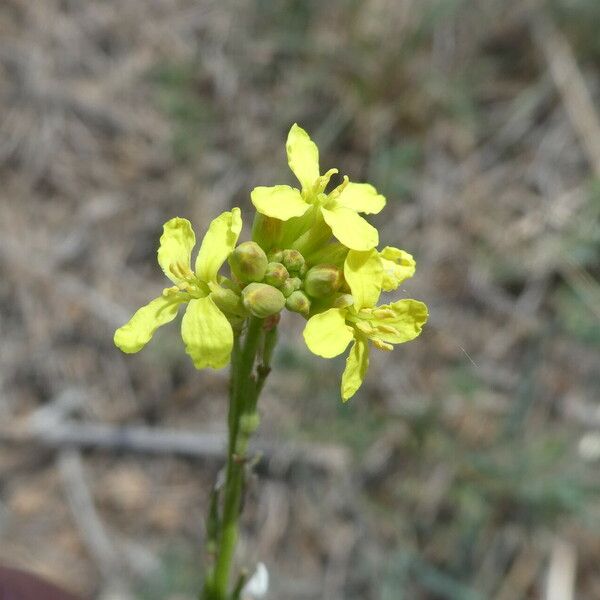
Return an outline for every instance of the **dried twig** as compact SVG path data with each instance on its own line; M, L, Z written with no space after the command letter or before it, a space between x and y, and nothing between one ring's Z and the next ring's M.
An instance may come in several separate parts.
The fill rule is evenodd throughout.
M226 455L226 435L218 433L186 431L171 429L161 429L136 426L119 427L101 424L81 423L69 421L53 420L45 424L33 423L16 432L14 427L9 430L0 430L0 440L8 443L33 444L62 449L70 447L101 449L114 452L127 452L220 459ZM299 462L318 469L337 472L347 469L349 461L348 452L342 447L333 445L313 444L295 444L284 447L280 443L264 440L257 440L252 446L252 451L263 455L270 461L277 465L277 470Z
M83 465L78 451L70 449L61 451L57 460L58 470L61 476L69 505L74 519L90 554L94 557L96 563L104 579L108 580L114 577L115 573L119 571L119 563L115 549L96 511L92 496L86 483Z
M600 120L594 106L593 100L584 78L579 69L573 52L567 40L554 24L540 11L535 11L532 23L533 37L541 50L547 63L552 78L558 90L568 116L591 166L596 176L600 176Z
M527 591L533 583L536 577L541 560L539 553L533 547L526 545L516 557L511 567L506 576L500 589L494 597L494 600L511 600L524 597Z
M562 539L556 539L553 544L551 553L545 592L545 600L573 600L575 597L575 581L577 557L575 547L570 543Z
M79 451L72 449L67 449L60 452L57 463L73 518L88 550L106 583L106 590L103 597L115 597L125 600L131 597L122 568L121 555L110 538L96 510L92 495L86 482L83 464Z

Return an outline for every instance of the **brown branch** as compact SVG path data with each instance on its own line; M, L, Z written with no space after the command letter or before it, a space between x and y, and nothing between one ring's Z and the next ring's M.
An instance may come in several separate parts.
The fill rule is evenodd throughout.
M0 429L0 443L23 445L28 444L38 445L55 449L74 448L98 449L113 452L127 452L160 455L173 455L198 458L221 459L226 456L226 435L221 433L187 431L162 428L162 429L139 426L116 426L68 421L59 421L36 425L27 425L19 429ZM305 464L317 469L337 472L345 470L350 462L347 450L341 446L321 444L281 444L271 441L258 439L251 446L251 452L264 455L273 470L285 470L295 463Z
M532 31L534 40L540 49L546 61L550 74L561 97L565 110L595 175L600 177L600 120L594 106L594 102L585 80L578 66L573 52L566 38L548 17L537 11L532 18Z

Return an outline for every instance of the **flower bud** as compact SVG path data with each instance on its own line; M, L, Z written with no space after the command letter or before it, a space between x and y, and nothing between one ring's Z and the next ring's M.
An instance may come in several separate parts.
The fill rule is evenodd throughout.
M304 315L308 315L310 308L311 303L309 299L303 291L297 290L290 294L286 301L285 305L290 311L299 313Z
M333 306L335 308L345 308L354 305L354 299L351 294L345 293L346 294L341 294L334 299Z
M283 259L283 250L280 250L276 249L271 251L268 255L269 261L272 262L277 262L281 263Z
M260 423L260 418L258 412L254 412L249 414L242 414L240 418L240 431L246 435L251 435L258 427Z
M305 263L304 258L300 252L296 250L291 249L283 250L282 260L281 261L290 273L295 273L300 271L303 267Z
M240 296L230 289L224 289L224 288L215 286L215 287L211 292L211 297L219 309L227 315L243 316L247 316L247 312L243 305Z
M262 281L267 267L268 261L266 254L258 244L254 242L244 242L238 245L229 257L228 261L232 272L238 280L244 283Z
M240 288L239 282L236 282L229 278L224 276L219 278L219 286L226 289L231 290L237 294L239 294L242 286Z
M293 292L300 289L302 282L299 278L293 277L286 280L283 284L281 288L282 293L286 298L290 296Z
M289 274L287 270L284 265L278 262L270 262L267 266L264 278L264 282L275 287L280 288L283 284L289 277Z
M318 265L310 269L305 276L304 288L309 296L320 298L328 296L336 292L340 287L342 283L342 274L340 269L334 265Z
M265 318L281 311L285 305L285 298L281 291L269 285L262 283L251 283L242 290L242 299L244 307L255 316L259 318Z

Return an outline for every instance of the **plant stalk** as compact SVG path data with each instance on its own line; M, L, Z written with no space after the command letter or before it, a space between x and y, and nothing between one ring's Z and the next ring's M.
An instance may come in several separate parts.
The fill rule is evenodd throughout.
M245 480L245 469L249 439L257 427L259 419L256 409L258 397L270 369L268 362L273 348L267 348L267 339L273 344L272 339L274 334L271 330L265 334L263 328L264 320L253 317L249 319L243 345L236 339L232 355L229 415L228 417L229 437L225 485L222 493L223 499L222 510L216 542L214 570L209 571L202 596L203 600L229 600L229 584L234 553L238 537L239 518ZM254 373L254 367L260 350L263 360Z

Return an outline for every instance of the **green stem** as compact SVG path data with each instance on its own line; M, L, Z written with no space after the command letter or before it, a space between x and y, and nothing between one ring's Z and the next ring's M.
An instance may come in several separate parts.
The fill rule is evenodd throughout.
M256 406L258 387L253 370L263 331L263 320L252 317L249 322L243 348L234 352L231 375L232 379L230 401L229 426L229 445L225 484L223 494L223 511L215 566L211 581L206 583L210 586L209 598L216 600L227 600L231 567L238 534L238 524L244 481L244 473L248 441L257 424Z
M277 342L277 327L275 323L274 325L265 331L261 356L261 362L257 367L256 394L256 400L257 400L263 388L267 378L271 370L271 361L275 346Z
M230 378L229 401L228 426L229 435L228 446L228 462L231 461L235 448L235 444L237 433L237 429L239 422L239 414L240 410L237 387L239 382L239 377L238 373L241 356L240 334L234 336L234 346L232 352Z

